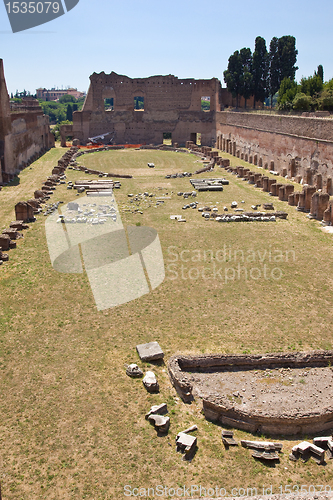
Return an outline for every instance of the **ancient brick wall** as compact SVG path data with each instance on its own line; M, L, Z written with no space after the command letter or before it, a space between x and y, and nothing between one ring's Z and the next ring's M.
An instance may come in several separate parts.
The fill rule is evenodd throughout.
M324 182L333 175L333 120L326 118L314 118L298 116L259 114L240 112L229 112L225 111L217 113L217 143L222 150L227 143L232 145L232 154L242 157L258 157L258 165L269 166L274 162L274 169L281 173L286 172L289 177L301 176L305 182L306 174L309 167L313 176L320 174Z
M13 174L25 167L29 161L35 159L49 149L54 146L54 135L50 134L49 123L49 117L44 114L39 106L37 111L29 111L11 114L11 133L8 139L10 143L13 157L11 168L6 168L6 174Z
M30 162L38 157L51 147L54 146L54 137L50 132L48 116L43 115L42 110L37 100L30 98L24 99L21 104L17 105L14 112L11 112L9 99L5 79L2 59L0 59L0 166L0 184L9 180Z
M191 134L201 133L201 140L203 144L210 145L215 141L215 112L220 109L220 95L221 85L218 79L214 78L210 80L180 79L172 75L133 79L114 73L107 75L103 72L99 74L93 73L90 78L90 85L85 103L81 112L75 112L73 116L73 134L84 143L90 138L107 133L114 138L114 143L152 143L157 144L163 142L163 133L172 133L172 142L184 143L191 138ZM144 99L144 110L134 110L134 97L140 97ZM201 97L210 97L210 111L201 111ZM105 98L113 98L113 110L105 111L104 101Z

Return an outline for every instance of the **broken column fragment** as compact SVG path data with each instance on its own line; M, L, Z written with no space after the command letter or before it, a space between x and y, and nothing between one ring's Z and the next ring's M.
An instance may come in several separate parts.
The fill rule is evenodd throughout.
M148 419L150 415L156 414L161 415L168 413L167 404L165 403L163 403L159 405L153 405L150 410L146 415L145 418Z
M193 425L185 430L178 433L176 437L176 441L177 451L184 453L183 458L190 459L194 455L196 448L197 442L197 438L188 434L188 432L193 432L191 431L197 430L197 426Z
M161 433L167 433L170 426L170 419L168 416L164 416L157 414L152 414L148 416L148 421L154 425L156 430Z
M279 460L279 456L278 456L277 452L281 451L282 447L282 443L263 441L264 442L258 441L253 441L241 440L241 445L246 448L249 448L253 450L252 455L255 458L267 460Z
M138 365L133 363L133 364L128 365L128 366L126 370L126 374L131 377L135 378L143 376L143 372L142 371L138 366Z
M223 429L222 432L222 441L226 448L227 448L230 446L236 446L238 445L234 438L233 437L233 431Z
M294 446L290 455L289 456L290 460L297 461L300 457L305 463L311 456L316 462L316 463L320 465L324 463L325 457L325 450L314 444L310 443L306 441L304 441Z
M144 378L143 379L143 383L148 392L152 393L154 392L158 392L159 390L159 385L155 375L152 371L147 371Z

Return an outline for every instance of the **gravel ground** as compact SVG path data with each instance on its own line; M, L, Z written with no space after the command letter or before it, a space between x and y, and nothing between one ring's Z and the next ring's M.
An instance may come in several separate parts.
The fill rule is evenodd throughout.
M193 394L202 398L212 395L227 398L235 407L252 414L261 415L269 415L273 417L280 417L284 415L311 414L319 414L331 407L331 403L333 396L333 372L331 367L312 367L308 368L287 368L244 370L236 370L187 373L193 385Z

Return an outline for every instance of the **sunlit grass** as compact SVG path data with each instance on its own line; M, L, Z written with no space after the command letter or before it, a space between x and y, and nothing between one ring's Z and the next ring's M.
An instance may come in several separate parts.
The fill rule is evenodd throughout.
M165 353L165 364L174 353L235 352L266 352L325 348L332 344L332 261L331 257L332 237L320 231L317 222L311 221L291 207L218 168L203 177L224 176L231 181L222 193L200 193L196 199L200 205L211 204L221 210L235 200L248 211L252 204L273 202L277 210L288 210L288 220L268 223L221 224L203 219L197 210L181 210L186 201L176 193L193 190L188 178L165 179L166 174L198 169L197 157L181 153L129 150L90 154L80 158L80 163L90 168L117 173L132 173L133 179L121 179L122 186L115 193L124 226L139 224L157 229L163 251L166 274L164 282L152 292L124 305L98 313L86 275L58 274L51 266L44 231L45 218L41 215L10 254L10 261L0 267L0 308L1 453L1 477L4 499L122 499L124 486L141 487L184 484L220 485L228 489L272 485L277 494L279 484L296 483L330 484L332 477L331 465L321 468L311 461L306 464L289 462L288 455L296 440L285 440L281 462L273 470L253 460L249 451L240 447L226 451L221 444L221 427L203 420L200 399L190 405L183 405L170 383L165 365L151 367L157 375L161 389L158 395L150 395L144 389L141 380L133 380L125 375L125 365L135 361L145 370L149 366L138 359L135 345L157 339ZM13 219L15 202L31 198L65 150L54 149L21 173L19 185L4 188L0 193L0 214L3 228ZM193 423L198 425L198 451L192 463L184 463L175 450L175 435ZM171 418L170 435L160 438L144 417L151 405L167 401ZM143 214L124 211L131 207L127 194L153 192L151 206L140 204ZM58 186L53 200L69 201L76 196L64 186ZM67 169L68 180L75 180L88 175ZM155 209L156 194L172 197ZM170 214L182 214L188 222L170 221ZM235 439L251 439L251 435L236 430ZM276 280L271 273L277 267L282 276ZM232 157L232 165L246 163ZM155 162L155 169L148 169L147 162Z

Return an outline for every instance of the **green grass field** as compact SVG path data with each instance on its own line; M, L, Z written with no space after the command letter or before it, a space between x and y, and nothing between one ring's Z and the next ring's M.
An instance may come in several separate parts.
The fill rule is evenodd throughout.
M86 274L60 274L51 267L45 235L45 217L41 214L10 253L10 261L0 266L0 398L1 480L3 499L40 499L57 500L78 499L101 500L126 498L123 487L151 488L161 485L170 488L195 485L224 488L229 495L232 488L271 488L279 494L279 487L316 484L333 486L333 464L321 468L312 461L292 463L287 459L292 446L303 438L285 439L280 462L274 469L252 459L249 450L239 447L225 451L221 441L221 428L203 418L200 399L189 405L182 403L169 380L166 367L169 357L176 353L255 353L332 348L332 290L333 286L332 235L321 232L318 222L307 219L305 215L219 168L200 177L224 176L231 181L222 193L200 193L196 199L200 205L218 206L220 212L234 200L247 211L253 205L273 201L276 209L289 211L288 219L274 222L221 224L203 219L197 210L181 210L187 200L177 196L177 191L192 191L188 178L165 179L165 174L187 171L193 172L201 166L194 155L173 152L122 150L90 154L78 160L87 167L115 173L132 173L133 179L121 179L122 186L115 195L124 225L148 226L157 229L163 252L166 278L158 288L134 301L103 311L97 311ZM31 198L66 149L55 148L19 174L18 184L4 187L0 193L1 228L5 228L13 219L15 202ZM157 340L165 352L165 365L152 366L160 382L160 394L149 395L139 380L130 379L125 373L125 365L135 361L146 371L150 365L139 360L135 345ZM184 462L174 448L176 433L193 424L197 424L198 450L192 462ZM152 405L167 401L171 423L169 435L157 438L154 428L143 418ZM142 204L138 207L143 213L132 213L128 193L155 193L150 206ZM69 201L77 197L64 186L58 186L51 201ZM81 172L67 170L67 181L88 177ZM170 214L182 214L188 222L179 223L170 219ZM171 196L155 209L155 195ZM254 439L250 434L236 430L235 438ZM230 156L232 165L248 164ZM155 162L155 169L149 169L146 162Z

